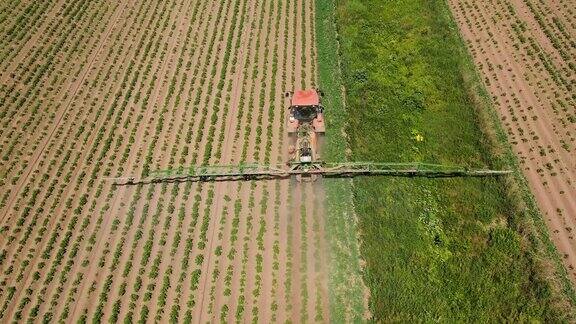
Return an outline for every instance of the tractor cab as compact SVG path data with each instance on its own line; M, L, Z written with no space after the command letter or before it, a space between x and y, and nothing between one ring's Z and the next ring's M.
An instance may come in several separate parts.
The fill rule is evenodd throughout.
M307 122L311 121L316 117L318 113L318 109L314 106L293 106L291 113L292 118L301 122Z
M291 97L289 111L290 109L288 120L288 132L292 133L296 132L299 126L305 123L312 125L315 132L324 133L325 129L323 117L323 108L320 102L320 92L316 89L309 89L307 90L298 90L291 93L287 93L287 97Z

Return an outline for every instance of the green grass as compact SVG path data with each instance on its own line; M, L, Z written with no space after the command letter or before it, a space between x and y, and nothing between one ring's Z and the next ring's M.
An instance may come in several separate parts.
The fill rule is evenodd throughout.
M364 292L360 263L359 243L357 237L357 220L355 216L352 203L353 199L350 180L331 180L321 182L326 196L324 205L326 209L325 214L326 237L328 244L330 261L328 279L330 321L335 323L348 322L361 322L365 313ZM326 133L326 139L322 154L324 161L345 161L347 144L343 131L346 126L347 112L344 107L341 90L342 82L339 64L339 57L334 12L334 1L315 1L316 33L316 38L318 54L318 76L320 88L324 91L323 104L327 109L326 121L328 126Z
M353 201L358 219L362 257L366 262L364 280L370 291L370 309L374 319L379 321L436 320L446 321L543 320L570 319L574 293L567 282L522 177L517 175L511 179L415 179L367 178L354 180ZM341 47L347 107L341 105L338 53L331 17L335 0L316 0L316 7L320 86L325 91L328 131L324 159L334 161L344 160L346 144L351 151L350 159L361 161L405 162L418 161L492 168L517 167L502 132L495 124L495 118L444 1L440 0L387 1L377 0L337 0L336 17ZM351 212L349 182L326 182L328 222L335 216L348 216L349 226L329 227L328 235L355 238L356 221ZM345 318L337 303L344 297L331 292L331 311L335 320ZM331 264L331 288L344 279L345 272L335 276L345 263ZM353 252L336 260L352 260ZM341 134L344 126L349 139ZM360 315L361 303L354 308ZM420 142L415 139L419 135L425 139ZM359 298L358 293L347 298ZM553 265L544 270L545 263Z

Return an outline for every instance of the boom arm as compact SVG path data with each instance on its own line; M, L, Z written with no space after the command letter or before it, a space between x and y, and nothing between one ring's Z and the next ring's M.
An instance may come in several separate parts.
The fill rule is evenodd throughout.
M511 171L503 170L471 169L463 167L421 163L417 162L409 163L384 163L362 162L330 163L317 162L313 163L299 163L295 162L290 164L288 169L276 166L253 164L205 166L164 170L152 172L148 177L139 179L131 177L125 178L113 178L115 185L122 185L149 184L167 182L190 182L260 180L284 179L293 176L320 176L330 178L338 178L362 176L426 177L432 178L445 177L474 177L497 176L511 173Z

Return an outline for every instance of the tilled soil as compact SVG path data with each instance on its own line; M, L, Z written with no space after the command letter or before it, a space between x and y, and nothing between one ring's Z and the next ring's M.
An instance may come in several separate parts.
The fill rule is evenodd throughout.
M147 175L150 171L203 164L231 164L244 163L281 164L286 161L284 124L287 112L284 91L316 86L313 2L301 0L263 1L250 0L198 1L174 0L129 0L101 2L56 0L43 2L7 2L1 5L15 16L2 15L0 78L1 82L0 149L0 320L123 321L195 321L324 322L329 321L322 186L288 181L114 186L111 178Z

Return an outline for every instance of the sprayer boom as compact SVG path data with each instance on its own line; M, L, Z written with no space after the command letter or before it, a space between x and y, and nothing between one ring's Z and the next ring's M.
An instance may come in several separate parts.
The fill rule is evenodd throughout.
M128 185L179 182L205 182L259 180L285 179L295 176L304 180L318 177L331 178L341 178L361 176L424 177L432 178L449 177L476 177L497 176L512 173L510 171L479 169L421 163L378 163L364 162L330 163L321 162L309 163L291 162L287 167L254 164L206 166L155 171L148 176L139 179L134 177L118 178L111 178L116 185Z

